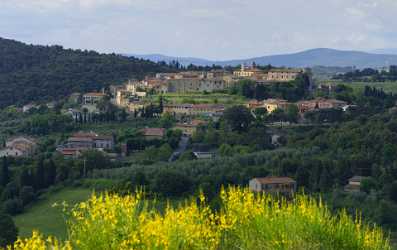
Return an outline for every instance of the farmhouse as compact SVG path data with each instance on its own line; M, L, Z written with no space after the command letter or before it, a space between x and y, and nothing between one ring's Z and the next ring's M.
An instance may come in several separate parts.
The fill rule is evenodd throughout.
M90 92L92 93L87 93L83 95L83 104L87 105L92 104L90 105L96 104L106 96L104 93L94 92Z
M366 177L360 176L353 176L353 177L349 179L348 184L344 187L344 191L353 193L360 192L362 180Z
M317 109L323 109L338 108L342 108L346 106L347 104L346 102L334 99L330 99L318 98L319 99L301 101L297 103L298 108L300 113L304 113L309 111L313 111Z
M258 192L265 192L275 194L280 194L291 195L296 192L296 188L297 188L296 182L292 179L288 177L266 177L262 178L255 178L249 181L249 187L251 191Z
M79 132L81 133L76 133L67 139L66 143L57 147L57 151L64 155L64 157L77 157L84 151L92 149L93 150L114 150L114 140L112 136L102 136L92 132L87 133L83 133Z

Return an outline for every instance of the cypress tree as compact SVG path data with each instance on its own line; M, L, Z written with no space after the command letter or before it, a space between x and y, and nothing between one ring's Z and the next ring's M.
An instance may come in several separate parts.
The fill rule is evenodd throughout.
M56 180L57 170L56 172L56 167L52 159L51 159L48 166L48 170L47 183L48 185L52 185L55 184Z
M40 158L37 166L35 179L36 181L36 190L38 190L46 187L45 178L44 160L41 158Z
M3 162L1 171L0 176L0 185L2 186L6 186L8 184L10 180L9 171L8 161L6 157L4 155L3 160Z
M32 175L29 169L25 167L24 167L20 175L20 185L21 187L26 186L34 186L34 181L32 181Z

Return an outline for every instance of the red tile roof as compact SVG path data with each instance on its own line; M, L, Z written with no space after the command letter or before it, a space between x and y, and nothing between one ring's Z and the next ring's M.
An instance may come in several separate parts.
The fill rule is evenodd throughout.
M253 178L255 179L262 184L291 184L296 182L292 179L288 177L264 177L262 178Z
M106 95L104 93L96 92L92 92L84 94L84 96L93 96L102 97Z

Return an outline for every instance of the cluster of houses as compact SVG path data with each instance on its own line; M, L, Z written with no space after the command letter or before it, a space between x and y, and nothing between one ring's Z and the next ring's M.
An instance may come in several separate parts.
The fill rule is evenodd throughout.
M242 79L249 79L261 84L276 82L288 82L294 80L300 74L304 73L304 69L275 69L265 70L259 69L254 66L248 66L242 65L241 69L232 72L225 70L199 71L187 71L172 73L158 73L154 76L149 76L141 81L129 81L123 85L114 85L110 86L111 102L118 107L126 109L129 113L141 110L146 106L145 97L150 90L159 93L179 93L202 92L211 92L224 90L233 86ZM74 118L81 115L83 109L88 111L88 113L99 113L95 106L108 95L103 92L92 92L83 94L74 93L69 97L69 101L77 104L81 104L81 109L71 109L67 111ZM169 105L165 107L166 112L178 114L200 114L204 113L212 115L223 109L222 105L205 105L182 104L180 105Z
M271 113L278 109L286 109L290 105L296 105L300 113L305 113L311 111L322 109L339 108L345 110L350 106L346 102L339 100L334 99L316 98L318 99L300 101L295 103L291 103L285 100L281 99L269 99L262 101L258 101L254 100L249 102L246 106L251 109L264 108L269 113Z
M256 68L254 65L250 66L241 65L241 69L231 72L224 70L214 70L206 72L197 71L193 71L173 73L159 73L154 77L148 77L140 84L148 88L153 89L162 93L176 93L199 92L203 92L205 91L210 92L227 89L235 84L242 79L249 79L264 84L274 82L286 82L295 80L298 75L304 73L304 69L276 69L264 70Z
M77 158L81 156L82 152L89 150L97 150L102 151L109 150L113 150L115 145L114 141L113 136L107 136L99 135L93 132L87 133L76 133L69 137L65 143L65 144L57 146L57 151L62 154L66 158Z

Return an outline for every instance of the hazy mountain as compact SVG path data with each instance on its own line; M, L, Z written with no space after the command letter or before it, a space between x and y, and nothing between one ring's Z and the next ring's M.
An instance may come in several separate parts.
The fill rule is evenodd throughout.
M381 67L393 64L397 64L397 55L389 54L370 53L358 51L346 51L323 48L319 48L296 53L267 56L245 59L241 59L225 61L214 61L198 58L176 57L166 56L158 54L156 55L134 55L134 56L155 61L164 61L168 62L174 60L178 60L181 64L186 65L191 64L189 63L200 65L210 65L215 64L224 66L229 65L235 66L243 63L250 64L254 62L257 64L264 65L271 64L275 66L300 67L325 66L339 67L356 66L357 68L374 67Z
M384 48L382 49L377 49L370 51L369 52L369 53L380 54L390 54L397 55L397 48Z
M192 64L199 66L213 65L212 64L214 63L212 61L204 59L191 57L178 57L168 56L160 54L149 54L145 55L131 54L123 54L126 56L130 56L143 59L148 60L155 62L157 62L164 61L168 63L172 61L177 61L183 65L187 65Z

